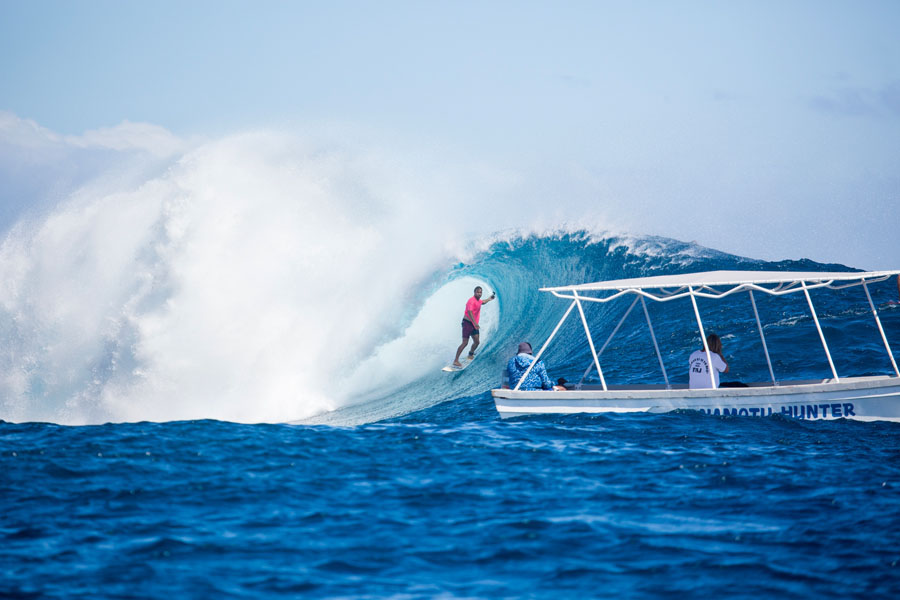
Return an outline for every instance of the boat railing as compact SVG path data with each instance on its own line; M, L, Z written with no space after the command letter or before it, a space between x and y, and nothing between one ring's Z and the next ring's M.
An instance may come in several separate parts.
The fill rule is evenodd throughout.
M686 391L690 389L688 384L672 384L668 386L661 384L607 384L606 391L673 391ZM819 378L781 381L777 387L781 389L797 386L806 386L838 383L832 378ZM718 391L726 391L730 393L738 393L742 389L770 389L776 387L767 381L745 382L741 387L719 387ZM896 378L889 375L877 375L873 376L846 377L841 381L880 381ZM567 386L567 391L603 391L602 385L588 383L581 386ZM694 390L700 392L711 390L708 388Z
M766 360L771 380L763 385L778 386L754 296L754 291L776 296L802 292L806 299L829 365L835 383L840 381L809 291L824 288L839 290L860 285L864 291L895 374L900 379L900 372L877 311L866 284L884 281L899 272L858 273L859 278L848 279L841 274L832 274L822 279L810 277L779 281L767 281L772 287L753 282L740 282L690 285L650 286L629 285L619 288L603 287L595 290L588 286L573 286L541 289L551 292L555 297L572 300L572 302L515 387L516 391L539 360L573 310L577 309L591 352L591 361L575 388L586 389L584 382L592 369L596 369L603 390L612 389L607 384L600 363L601 356L636 304L640 299L665 383L664 389L678 389L670 383L656 337L645 299L650 299L656 302L665 302L690 297L703 345L706 351L708 364L712 364L710 351L705 342L706 336L696 298L721 299L742 291L748 292ZM608 338L599 351L595 348L592 334L585 315L583 302L607 303L629 294L636 296ZM613 291L610 295L599 297L585 294L585 292ZM714 371L710 369L711 384L715 388ZM656 294L648 292L647 289L656 290Z

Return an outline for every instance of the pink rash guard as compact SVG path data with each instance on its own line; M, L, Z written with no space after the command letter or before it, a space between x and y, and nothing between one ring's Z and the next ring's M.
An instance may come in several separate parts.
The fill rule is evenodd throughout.
M478 299L473 296L467 301L466 306L466 311L463 318L467 320L470 311L475 320L476 325L479 323L481 307L484 302Z

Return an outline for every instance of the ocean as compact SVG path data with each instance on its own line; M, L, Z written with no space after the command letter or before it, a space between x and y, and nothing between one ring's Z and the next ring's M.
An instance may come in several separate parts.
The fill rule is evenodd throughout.
M167 596L233 598L512 598L659 597L802 598L895 597L898 591L900 467L897 424L713 417L692 413L603 417L528 418L499 422L488 394L479 394L393 420L351 427L238 424L210 421L63 427L45 424L2 425L2 595L19 598L161 598Z
M760 262L673 240L566 231L547 234L510 234L483 241L462 258L420 275L388 319L376 311L362 347L318 345L314 365L329 365L327 381L295 380L262 359L240 364L241 352L221 350L222 365L208 362L215 353L178 331L179 339L206 362L164 365L146 340L159 340L178 318L160 319L160 305L175 313L185 297L176 287L147 291L137 302L110 283L111 312L129 316L97 333L85 326L81 338L38 322L34 290L4 304L4 373L0 441L0 596L12 598L682 598L897 598L900 589L900 423L720 416L691 412L594 416L545 416L500 420L489 393L519 341L542 344L567 306L538 291L538 287L613 278L719 269L847 270L845 266L800 261ZM891 367L861 288L811 294L840 375L889 374ZM804 298L756 298L777 378L829 377L829 368ZM719 333L732 369L722 380L765 380L769 376L748 298L699 304L707 330ZM657 382L660 370L642 316L633 315L604 353L604 373L610 383ZM689 303L649 307L667 370L675 381L687 380L686 358L699 342ZM462 309L475 284L498 293L498 301L483 307L483 342L476 360L465 372L441 373L455 350ZM577 381L592 359L582 330L563 328L545 358L551 376ZM900 316L895 280L870 287L890 343L900 349ZM587 317L602 342L627 304L590 308ZM59 349L69 340L80 352ZM191 372L191 380L165 376Z

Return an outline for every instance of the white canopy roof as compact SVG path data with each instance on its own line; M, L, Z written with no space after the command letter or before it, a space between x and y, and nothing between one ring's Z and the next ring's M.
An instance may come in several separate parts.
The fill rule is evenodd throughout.
M671 288L729 286L772 284L786 284L838 282L847 282L886 278L900 273L900 271L856 272L798 272L776 271L713 271L674 275L668 275L605 281L575 285L541 288L541 291L558 292L615 290L615 291Z

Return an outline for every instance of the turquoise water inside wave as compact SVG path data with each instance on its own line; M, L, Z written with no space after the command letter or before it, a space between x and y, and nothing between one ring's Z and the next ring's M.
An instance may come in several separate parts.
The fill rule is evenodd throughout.
M472 261L436 275L425 296L458 277L474 278L498 291L497 322L473 366L458 374L436 373L402 381L353 405L298 424L239 424L213 420L123 423L75 427L33 422L0 422L0 598L157 598L169 596L232 598L582 598L586 597L891 598L900 594L900 424L711 416L690 412L650 415L539 417L500 421L487 390L499 384L500 370L520 340L542 344L567 306L535 291L540 286L613 278L716 269L838 270L846 267L800 262L764 263L666 240L644 239L639 245L575 235L499 242ZM861 289L812 293L839 375L890 374L891 366ZM830 376L829 367L803 297L775 300L756 297L778 380ZM721 335L732 370L726 380L765 380L769 376L748 297L699 304L706 326ZM660 369L641 312L636 310L602 356L609 383L660 382ZM666 369L673 381L686 381L686 357L699 342L690 303L649 306ZM566 324L545 357L552 376L578 381L591 359L583 332L575 321ZM900 318L894 279L871 288L890 343L900 349ZM626 303L587 310L599 347L627 307Z

